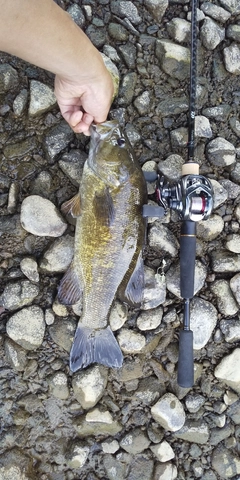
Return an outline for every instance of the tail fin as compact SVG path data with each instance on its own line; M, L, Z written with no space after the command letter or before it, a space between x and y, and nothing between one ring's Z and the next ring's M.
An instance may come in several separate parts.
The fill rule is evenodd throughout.
M99 363L107 366L120 368L122 366L123 358L123 354L109 326L105 329L95 330L84 326L78 325L70 354L70 368L73 373L79 369L85 368L92 363Z

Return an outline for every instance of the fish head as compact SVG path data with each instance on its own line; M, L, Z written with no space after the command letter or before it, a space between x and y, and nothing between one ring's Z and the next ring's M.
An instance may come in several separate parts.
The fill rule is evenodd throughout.
M133 155L128 141L122 132L117 121L113 120L91 126L91 138L88 163L93 172L98 176L110 187L118 187L127 181L134 166Z

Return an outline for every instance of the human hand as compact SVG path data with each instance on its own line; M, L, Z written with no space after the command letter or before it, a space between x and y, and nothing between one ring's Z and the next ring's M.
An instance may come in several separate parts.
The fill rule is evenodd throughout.
M114 90L113 83L110 75L106 68L103 67L100 75L97 75L93 78L86 76L82 78L77 76L69 79L58 75L55 78L55 93L60 110L64 118L69 124L75 133L83 133L86 135L90 135L89 128L92 122L99 123L104 122L106 119L112 102Z

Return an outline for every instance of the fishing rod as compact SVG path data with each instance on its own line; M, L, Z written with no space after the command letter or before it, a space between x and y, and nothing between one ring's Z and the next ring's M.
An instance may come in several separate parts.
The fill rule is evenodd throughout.
M159 208L164 210L168 207L178 211L182 220L180 239L180 291L184 306L183 313L183 324L179 336L179 345L178 374L177 378L178 384L182 387L188 388L192 386L194 382L193 339L193 333L190 327L190 301L194 295L194 284L196 249L196 223L201 220L207 219L211 214L213 206L213 191L211 183L207 178L199 174L199 164L194 160L195 146L195 118L197 63L197 10L198 0L192 0L191 31L190 68L190 84L189 107L188 134L188 155L187 160L182 167L182 176L179 182L172 186L164 182L164 176L157 175L156 190L156 197ZM159 209L159 215L155 216L162 216ZM151 181L150 177L146 179Z

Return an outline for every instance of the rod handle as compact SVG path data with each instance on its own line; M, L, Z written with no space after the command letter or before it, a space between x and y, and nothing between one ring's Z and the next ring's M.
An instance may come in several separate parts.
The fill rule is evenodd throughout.
M178 368L178 372L177 381L179 386L186 388L192 387L194 382L194 373L193 350L193 332L190 330L181 330L179 337L179 349Z
M196 247L196 225L194 221L186 220L182 222L181 234L180 239L180 292L182 297L189 299L193 297L194 293L194 279L195 269Z

